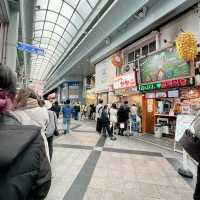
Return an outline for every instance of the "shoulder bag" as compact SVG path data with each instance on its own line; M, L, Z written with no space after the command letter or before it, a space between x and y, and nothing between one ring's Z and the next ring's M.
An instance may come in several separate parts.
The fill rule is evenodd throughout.
M183 147L185 150L195 161L200 162L200 138L196 135L192 133L190 129L187 129L182 137L179 142ZM199 115L196 117L195 118L191 124L193 124L197 119L198 121Z

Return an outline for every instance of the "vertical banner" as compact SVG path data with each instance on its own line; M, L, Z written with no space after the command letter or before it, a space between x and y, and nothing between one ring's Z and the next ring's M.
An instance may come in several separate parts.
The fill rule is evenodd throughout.
M73 82L68 82L68 89L69 95L69 99L74 100L78 100L79 99L80 89L80 83L75 81Z

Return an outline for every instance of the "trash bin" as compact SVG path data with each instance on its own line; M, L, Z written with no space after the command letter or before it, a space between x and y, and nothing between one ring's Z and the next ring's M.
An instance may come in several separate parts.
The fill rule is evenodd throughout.
M162 128L161 124L155 124L154 129L154 136L157 138L161 138L162 136Z

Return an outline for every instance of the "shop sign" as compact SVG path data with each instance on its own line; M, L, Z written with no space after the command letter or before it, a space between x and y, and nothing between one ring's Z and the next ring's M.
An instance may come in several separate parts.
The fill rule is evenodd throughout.
M170 80L164 81L161 83L161 87L162 89L171 88L182 87L190 85L188 84L188 80L186 79L179 79L177 80Z
M133 73L127 73L120 76L117 76L114 80L114 89L118 89L127 88L135 87L136 85L135 72L131 72Z
M146 99L154 99L156 97L155 93L146 93L145 96Z
M139 85L139 88L138 88L140 92L143 92L152 90L163 89L174 88L190 86L194 85L194 79L192 78L181 78L183 79L172 80L168 80L161 82L145 84Z
M139 62L140 70L140 75L141 83L159 82L162 81L167 80L178 79L182 77L187 77L191 75L190 71L190 67L189 64L178 56L174 48L168 48L170 49L165 49L147 57L141 58Z
M140 92L148 91L153 90L160 89L161 87L161 83L151 83L147 84L139 85L139 88L138 88Z

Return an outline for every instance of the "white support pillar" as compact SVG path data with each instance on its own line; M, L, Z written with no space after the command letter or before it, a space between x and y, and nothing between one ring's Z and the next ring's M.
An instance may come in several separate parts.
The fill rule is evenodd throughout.
M16 69L16 65L17 53L16 44L18 41L18 37L19 19L19 12L14 10L11 10L10 14L10 18L8 30L7 45L6 62L7 66L8 66L13 69L14 72Z

